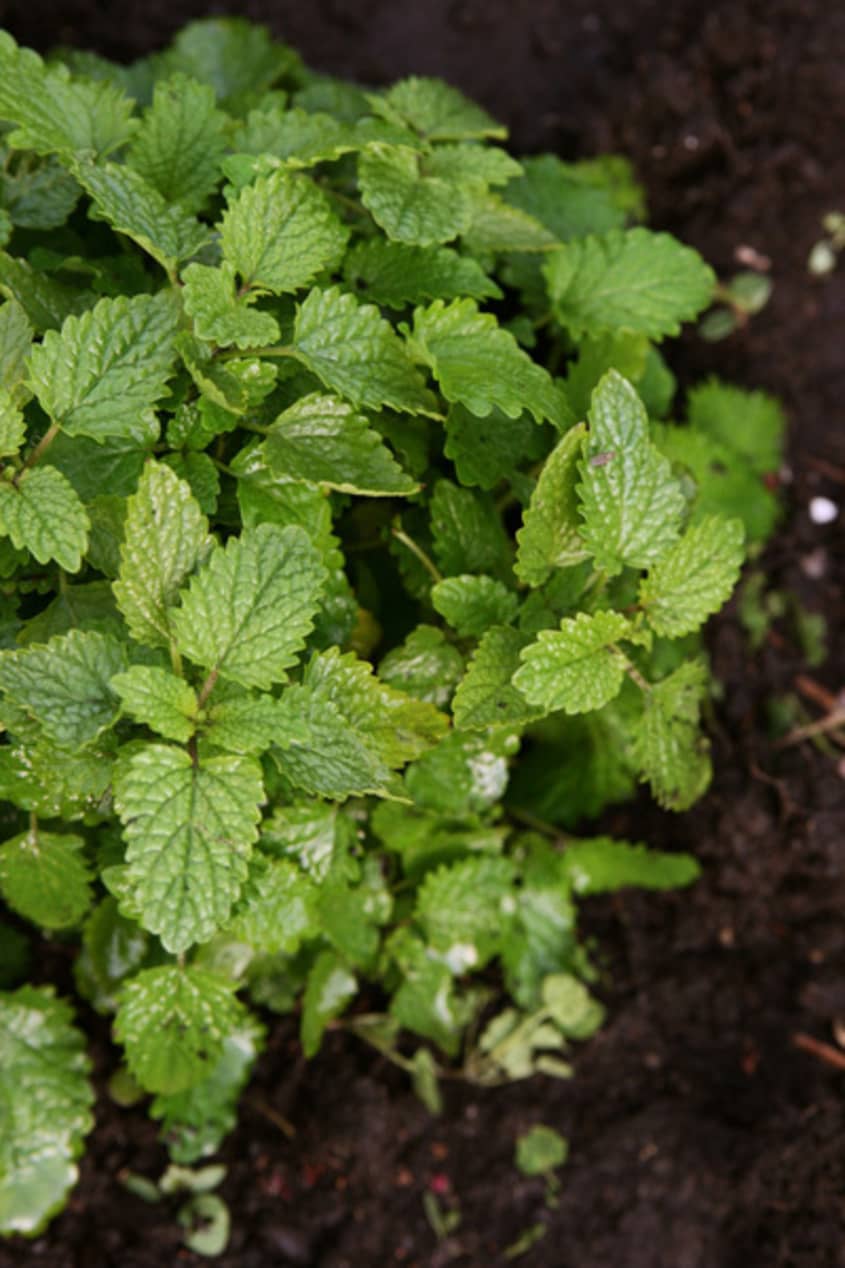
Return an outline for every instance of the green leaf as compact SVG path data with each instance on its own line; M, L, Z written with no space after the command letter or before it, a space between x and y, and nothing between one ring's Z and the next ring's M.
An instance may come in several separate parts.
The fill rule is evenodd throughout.
M127 847L128 879L145 928L159 935L167 950L180 953L196 942L205 941L224 924L246 878L248 857L256 837L263 791L261 769L253 759L239 756L218 756L195 762L186 751L155 743L136 750L118 770L115 781L115 805L123 821Z
M601 1025L604 1019L605 1011L602 1005L592 997L583 983L571 973L556 973L545 979L542 988L543 1003L555 1024L567 1038L582 1040L591 1037Z
M527 410L537 422L547 419L560 425L564 424L566 407L548 372L534 361L521 349L512 335L501 328L493 314L479 312L475 300L459 298L447 306L439 299L426 308L415 309L413 328L408 335L413 355L430 367L447 401L463 403L475 414L485 418L495 407L514 420Z
M180 609L174 614L173 623L178 647L189 659L228 680L264 689L286 678L288 669L295 663L312 625L327 576L319 554L304 531L296 526L281 528L274 524L263 524L229 540L225 548L215 547L204 567L191 579Z
M547 448L545 429L538 428L529 414L525 413L518 418L510 418L497 408L481 419L461 404L450 406L446 422L446 438L444 453L454 463L460 484L475 485L490 491L502 480L513 481L518 468L525 460L535 461L545 455Z
M274 474L315 483L343 492L376 496L410 495L420 488L399 466L377 432L369 427L367 419L346 402L336 397L314 393L302 397L275 419L264 445L268 465Z
M120 913L116 899L109 895L98 904L85 921L82 936L82 949L74 963L74 975L78 990L100 1014L109 1014L116 1011L118 990L126 977L142 968L150 958L152 939L135 921Z
M182 453L165 454L161 460L174 471L178 477L188 484L198 504L203 512L210 515L216 511L221 487L219 471L209 454L192 451Z
M0 994L0 1233L38 1234L53 1213L61 1208L78 1175L74 1160L82 1150L84 1138L93 1126L92 1106L95 1095L87 1077L90 1069L83 1036L73 1024L70 1005L55 998L50 988L23 987L13 994Z
M701 661L687 661L661 682L652 685L643 702L643 714L634 734L632 752L644 778L648 780L657 801L667 809L686 810L706 789L712 775L708 743L699 730L700 703L707 690L707 671Z
M640 585L639 600L650 624L658 634L671 638L678 638L699 628L708 617L720 609L735 587L744 557L744 530L740 520L710 516L689 527L684 535L650 571Z
M256 288L277 294L293 292L311 283L319 273L335 270L343 255L349 234L335 213L323 191L307 176L279 170L243 189L224 214L221 223L221 245L224 258L234 266L245 287Z
M249 693L219 700L219 690L205 710L208 719L203 728L204 738L214 746L232 752L247 754L260 754L275 744L284 747L295 739L304 740L308 733L304 726L297 729L293 720L284 714L278 700L266 694Z
M178 74L156 84L152 104L144 113L127 155L127 162L169 203L177 203L190 213L201 211L220 179L219 162L226 149L225 133L226 117L216 109L213 88Z
M217 975L197 968L167 965L142 971L124 985L114 1027L115 1038L125 1047L128 1066L132 1074L146 1091L170 1095L184 1091L209 1077L223 1053L227 1036L247 1024L247 1012L234 996L234 984Z
M0 456L5 457L15 455L23 445L26 435L26 430L23 415L15 402L9 389L0 385Z
M458 977L470 967L477 968L487 962L498 948L503 931L504 917L514 884L514 866L511 860L500 857L480 857L466 860L448 867L441 866L427 874L418 892L415 917L425 931L428 944L440 954L451 971Z
M195 263L185 269L182 276L185 311L194 319L194 330L200 338L221 346L235 345L240 348L255 348L276 342L280 339L279 325L269 313L252 310L248 305L258 294L237 296L235 267L225 259L218 268Z
M578 489L582 501L583 539L599 565L612 576L626 565L642 569L658 561L678 539L680 519L684 509L684 498L679 483L672 477L670 465L649 439L648 420L642 404L633 387L614 370L604 376L592 395L590 429L579 470L581 479Z
M431 522L434 553L440 568L446 575L459 575L471 573L500 573L509 567L510 544L492 498L469 489L461 488L450 481L441 479L436 482L430 504Z
M6 841L0 847L0 890L9 906L21 915L46 929L59 929L71 927L79 923L91 903L90 873L82 854L85 842L79 836L40 832L36 824L27 831Z
M304 1054L307 1058L313 1057L319 1049L327 1025L342 1013L358 991L357 980L340 956L332 950L325 950L317 958L308 977L302 1004L301 1037Z
M466 231L472 221L473 203L466 185L458 181L425 174L427 165L421 167L421 157L414 148L375 144L363 153L358 159L358 179L362 202L390 239L406 244L428 247L448 242Z
M463 673L464 665L463 658L457 648L447 641L442 631L430 625L418 625L407 637L404 642L388 652L379 664L379 676L384 683L421 700L428 701L440 709L446 706L455 687Z
M546 154L527 158L522 162L523 172L508 184L505 196L508 202L533 217L546 227L559 243L591 234L602 234L624 227L625 213L616 203L610 190L587 180L581 164L566 163L554 155Z
M731 452L742 456L760 475L779 470L782 456L786 421L780 402L761 391L747 391L712 379L690 392L688 400L688 418L693 428L725 446Z
M77 183L57 159L52 156L34 165L31 160L16 164L9 164L0 183L0 201L9 218L9 227L41 231L55 229L63 225L74 210L81 192Z
M70 436L87 436L101 443L112 437L131 437L140 443L147 432L144 424L139 432L138 419L164 394L175 357L174 341L179 317L169 294L102 299L92 311L66 320L60 332L48 331L42 343L34 347L30 356L29 383L46 413Z
M0 482L0 534L7 535L17 549L26 549L43 565L53 560L68 573L78 572L88 545L89 518L81 501L65 476L53 466L44 465L21 472L17 484Z
M39 332L59 327L69 315L82 312L91 307L95 298L92 293L67 286L48 275L35 271L26 260L15 258L0 250L0 293L22 309L28 322Z
M205 558L211 545L207 522L186 483L180 480L166 465L149 461L141 477L137 491L128 501L119 577L112 588L133 639L151 646L169 646L173 635L172 618L180 587L196 566Z
M283 859L268 859L258 856L251 863L249 877L233 918L227 927L227 933L261 952L294 954L304 940L314 937L322 930L317 910L319 893L316 884L296 863Z
M136 171L127 166L109 162L98 166L88 163L74 166L74 175L92 199L98 213L117 232L128 236L162 266L169 276L173 277L179 264L195 255L211 236L208 228L177 205L170 203Z
M540 1123L518 1138L515 1158L517 1167L525 1176L548 1175L566 1162L569 1152L568 1141L555 1130Z
M564 618L558 630L542 630L537 640L521 653L522 666L513 677L513 684L530 704L540 706L549 712L559 709L571 714L591 711L602 707L618 694L624 678L626 661L615 645L617 641L631 636L631 624L627 617L611 611L600 611L592 615L581 612L574 618Z
M308 167L320 162L331 162L358 148L364 143L346 121L320 111L310 112L298 107L288 108L275 104L265 108L250 111L245 122L237 129L231 139L231 148L236 161L243 155L265 156L270 155L283 161L291 169ZM234 180L232 160L224 161L224 171Z
M436 611L440 613L461 637L477 638L484 634L490 626L508 624L516 615L519 604L517 595L508 589L500 582L488 576L463 575L448 578L432 587L431 602Z
M67 159L75 159L80 152L101 156L121 146L131 135L134 125L130 118L134 103L111 83L71 80L65 67L60 65L47 67L39 56L29 49L19 48L7 33L3 31L0 46L0 117L17 125L7 139L14 148L32 150L42 155L54 152Z
M435 403L410 359L402 342L374 305L360 305L353 296L333 288L326 290L313 289L298 309L295 325L294 343L296 354L326 386L351 400L354 404L375 407L387 405L399 411L413 413L433 413Z
M91 742L116 720L119 704L109 685L111 678L126 666L124 647L114 639L96 632L73 631L51 640L48 644L0 654L0 691L5 692L4 707L10 704L38 722L46 735L58 745L73 749Z
M520 654L530 642L530 638L519 631L505 626L494 626L485 633L471 659L466 674L455 693L452 707L456 726L465 729L483 729L498 725L520 726L540 716L543 710L531 705L512 680L520 665Z
M169 739L184 743L189 740L194 731L198 706L196 694L190 685L170 672L156 667L133 665L130 669L111 678L110 687L120 698L124 711L136 720Z
M518 749L518 741L512 729L480 735L454 731L409 767L405 777L405 786L415 805L436 813L458 817L477 815L489 810L503 795L509 776L509 760Z
M283 44L273 41L267 29L239 17L223 17L198 20L189 23L180 30L171 46L162 57L168 72L181 72L211 85L218 99L235 109L238 98L259 94L271 88L282 76L299 71L298 55Z
M507 130L490 117L483 109L442 80L427 77L411 76L398 82L382 95L368 94L368 100L372 109L390 121L409 127L429 141L473 140L486 138L505 139Z
M0 386L9 396L13 403L20 405L25 397L24 379L26 362L33 341L33 330L24 307L12 298L0 304ZM3 284L0 278L0 290Z
M714 273L695 251L682 245L670 235L637 228L574 240L551 254L544 267L553 311L557 320L575 337L599 334L607 330L641 333L655 339L679 332L681 322L694 319L712 300L715 284Z
M629 886L657 890L677 888L690 884L700 875L700 866L691 855L652 850L644 845L615 840L608 837L599 837L588 840L568 842L561 861L564 873L568 876L574 892L581 896L612 892Z
M518 546L515 571L520 580L531 586L542 585L556 568L569 568L588 557L581 538L577 494L577 462L586 432L585 425L579 424L564 435L545 462L524 514L522 527L516 534Z
M472 1008L456 994L453 976L448 966L416 937L403 930L404 937L392 939L392 946L401 974L400 985L390 1001L390 1015L413 1032L434 1041L450 1057L456 1057L460 1046L461 1032L471 1018Z
M375 238L355 245L344 258L344 277L347 285L362 297L380 305L398 309L438 298L448 300L465 296L478 300L502 297L502 291L475 260L447 247L425 247Z

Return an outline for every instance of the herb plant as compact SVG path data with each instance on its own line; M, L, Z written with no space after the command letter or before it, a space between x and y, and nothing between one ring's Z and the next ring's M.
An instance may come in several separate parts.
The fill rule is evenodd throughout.
M0 1229L33 1234L65 1200L92 1114L88 1059L65 979L49 984L49 942L74 949L74 990L96 1012L114 1016L115 1060L146 1095L176 1164L189 1164L216 1151L263 1040L265 1011L299 1011L304 1052L316 1054L328 1025L347 1025L408 1070L432 1107L444 1062L483 1082L568 1071L563 1051L601 1024L590 961L576 936L577 898L635 884L658 889L692 881L694 860L583 832L587 822L646 782L662 806L682 811L707 787L711 765L699 718L711 688L699 630L732 592L747 548L771 530L777 506L761 477L777 464L782 416L772 400L710 382L690 394L686 427L669 423L676 385L657 345L711 304L715 277L696 252L642 225L642 197L624 160L515 159L501 146L506 131L449 85L415 77L374 93L315 74L259 27L218 20L189 25L168 50L125 69L77 52L47 63L0 32L0 577L0 791L3 797L0 1035ZM511 1002L497 1007L497 964Z

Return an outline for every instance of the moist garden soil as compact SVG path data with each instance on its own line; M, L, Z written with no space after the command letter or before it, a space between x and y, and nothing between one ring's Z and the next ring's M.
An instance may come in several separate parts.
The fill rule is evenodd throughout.
M444 1115L431 1118L392 1068L349 1035L331 1034L316 1061L303 1062L292 1021L277 1022L222 1158L234 1231L220 1268L391 1268L495 1268L514 1262L526 1268L832 1268L845 1265L845 1075L825 1048L807 1051L806 1038L836 1047L837 1018L845 1019L845 766L835 748L805 743L778 749L768 734L772 698L799 692L814 717L845 684L845 650L841 641L845 503L845 265L825 280L811 278L805 264L826 210L845 209L845 9L826 0L741 0L704 6L700 0L571 0L311 0L229 6L268 24L318 68L379 84L410 72L443 74L510 124L516 151L551 149L569 158L616 150L631 157L646 188L655 226L671 230L701 250L723 277L763 256L775 284L771 302L748 328L715 345L689 331L671 356L682 385L710 373L780 394L789 412L791 433L783 525L763 558L769 580L827 619L829 658L810 671L790 622L778 622L760 651L751 652L734 605L714 622L710 651L725 692L713 720L715 779L709 795L682 818L659 812L644 798L609 815L604 826L621 836L696 852L705 874L693 891L660 896L631 893L586 904L583 923L602 970L608 1024L576 1057L576 1078L563 1084L541 1079L490 1091L447 1084ZM119 1110L102 1094L78 1186L67 1209L39 1240L0 1248L0 1266L45 1264L52 1268L147 1268L207 1262L181 1247L172 1205L149 1206L116 1183L122 1167L157 1177L167 1160L142 1110ZM86 0L0 2L0 24L36 48L63 41L127 60L162 44L188 19L222 8L185 0L129 0L111 6ZM559 1196L547 1206L544 1181L520 1177L513 1164L514 1139L538 1121L554 1126L572 1141ZM83 1010L102 1088L111 1060L104 1023ZM818 494L843 505L838 525L814 526L807 505ZM439 1238L422 1202L427 1192L461 1223ZM545 1234L517 1259L505 1251L537 1224Z

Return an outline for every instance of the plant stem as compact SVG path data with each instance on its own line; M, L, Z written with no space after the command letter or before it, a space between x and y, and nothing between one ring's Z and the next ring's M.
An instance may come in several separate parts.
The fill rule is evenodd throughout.
M15 476L12 483L17 486L23 474L37 463L56 437L60 430L58 423L53 422L37 444L24 461L22 468Z
M198 696L197 705L198 710L203 708L214 688L218 679L218 671L216 668L211 670L201 688Z
M420 562L436 583L442 582L443 577L431 559L413 539L405 533L398 521L392 527L391 531L394 537L409 549Z

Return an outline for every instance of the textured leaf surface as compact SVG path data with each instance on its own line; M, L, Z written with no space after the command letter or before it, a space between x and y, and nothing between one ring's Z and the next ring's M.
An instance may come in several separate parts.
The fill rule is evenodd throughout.
M24 442L26 430L22 413L15 403L10 391L0 383L0 456L10 456L16 454ZM0 339L3 333L0 329Z
M523 173L509 184L505 194L509 203L534 217L551 231L558 243L592 234L603 234L624 225L624 211L617 206L610 190L585 180L582 165L566 163L553 154L530 157L523 161Z
M23 987L15 993L0 994L0 1232L34 1235L61 1205L78 1176L73 1159L81 1152L83 1140L94 1124L91 1109L95 1095L88 1079L89 1065L83 1037L73 1024L71 1009L64 1001L56 999L48 988Z
M24 389L23 382L26 362L32 344L33 330L24 308L16 300L8 299L0 304L0 388L7 392L13 403L20 404Z
M5 692L5 699L38 722L47 736L58 745L72 749L90 742L116 719L119 704L109 685L111 678L126 666L123 646L112 638L96 632L72 631L68 634L52 639L48 644L0 654L0 691Z
M446 247L419 247L375 238L358 244L349 251L344 261L344 273L347 283L363 297L377 304L400 309L411 303L417 304L439 298L447 300L464 296L479 300L502 297L500 288L484 271L477 261Z
M358 169L361 200L390 239L406 244L427 247L451 241L469 228L472 219L473 205L469 191L457 180L426 175L416 151L408 147L375 145L359 156Z
M43 565L53 560L68 573L79 572L83 554L87 551L90 521L83 505L73 487L61 472L52 466L45 465L23 472L17 485L0 483L0 533L8 535L16 549L26 549Z
M566 433L546 460L524 514L522 527L517 533L518 546L515 571L520 580L532 586L542 585L556 568L567 568L589 557L581 539L577 492L578 461L586 430L581 423Z
M441 80L427 77L411 76L396 83L382 96L370 96L369 100L372 107L388 119L408 126L429 141L443 141L506 137L506 129L495 121L479 106L465 97L457 90Z
M216 17L190 22L179 31L170 47L163 56L167 69L184 73L211 85L217 98L237 109L239 97L267 90L284 75L298 70L298 57L291 49L273 40L267 29L239 17Z
M645 697L643 715L634 736L633 753L643 777L648 780L658 802L668 809L685 810L706 790L711 774L708 742L699 730L700 705L707 688L707 673L701 661L691 661L683 664L668 677L653 685Z
M511 418L498 409L481 418L462 405L455 404L449 410L446 422L445 455L453 461L460 483L491 490L502 480L512 481L522 463L541 459L548 449L543 429L537 427L530 415L525 413L518 418Z
M233 919L227 927L227 933L262 952L294 954L304 939L315 936L322 930L317 910L318 890L313 880L296 863L283 859L269 860L259 856L251 864L250 875Z
M41 332L60 326L67 316L84 311L92 306L94 299L91 292L78 290L57 281L53 277L35 270L26 260L13 257L0 250L0 292L22 309L28 321L36 331Z
M369 426L367 419L346 402L335 397L311 393L301 398L275 420L264 446L268 465L275 474L320 484L344 492L375 496L410 495L419 487L402 469L382 441L381 436Z
M124 711L136 720L169 739L185 743L194 733L197 698L192 686L166 670L150 666L133 665L130 669L111 678L110 687L120 698Z
M432 535L435 556L442 571L449 576L470 573L498 573L509 564L510 545L492 499L473 490L462 488L447 480L438 480L435 485L430 505Z
M36 826L0 845L0 888L7 903L22 916L47 929L61 929L76 925L84 915L91 902L90 872L81 853L85 843L79 836L40 832Z
M690 855L652 850L642 844L632 844L607 837L600 837L568 843L561 861L563 871L568 877L576 894L583 896L612 892L630 886L658 890L675 888L692 883L700 874L700 866Z
M345 249L348 233L333 210L326 195L307 176L279 170L245 188L224 214L221 225L221 242L224 258L234 266L245 286L260 288L277 294L295 291L311 283L320 272L337 267Z
M459 684L453 700L453 712L456 725L461 728L478 729L501 725L522 725L539 716L544 711L529 702L512 680L520 665L520 654L530 641L529 637L510 627L494 626L486 632L471 659L465 676Z
M315 1055L319 1049L325 1029L329 1022L340 1015L357 992L357 979L342 959L335 951L327 950L320 954L314 964L309 975L303 999L301 1026L301 1037L304 1055L309 1058Z
M281 528L274 524L264 524L228 541L226 548L216 547L204 568L193 577L173 620L178 646L186 657L229 680L265 689L286 677L286 671L294 664L312 627L326 575L319 555L305 531L295 526Z
M194 763L187 751L155 743L141 748L119 769L115 785L115 804L123 821L133 899L141 909L143 926L160 936L166 948L175 953L207 939L225 923L246 877L248 857L256 837L263 791L261 769L253 759L238 756L214 757Z
M174 342L178 321L176 308L166 293L155 296L144 295L101 300L93 310L78 317L68 317L60 332L47 332L42 343L34 348L30 356L29 383L46 413L70 436L88 436L100 442L117 435L143 438L146 429L138 432L138 418L163 395L175 357Z
M522 666L514 676L513 684L532 705L541 706L550 712L559 708L568 713L580 713L600 708L614 698L621 688L625 671L625 659L613 645L630 634L630 621L620 613L601 611L591 616L584 613L562 620L559 630L545 630L522 654Z
M213 88L182 75L176 75L156 84L152 104L144 113L127 156L128 163L170 203L178 203L189 212L200 211L220 178L219 161L225 151L225 116L216 109Z
M684 509L683 492L672 475L670 465L650 440L646 412L632 385L614 370L604 376L592 396L589 433L580 467L581 482L578 487L582 505L583 540L598 562L611 576L624 566L647 567L660 559L678 538L680 518Z
M515 617L519 604L517 595L508 589L500 582L488 576L463 575L448 578L434 586L431 593L431 603L461 637L480 637L491 625L506 624Z
M656 633L672 638L677 638L696 630L725 603L737 582L744 555L744 533L741 521L710 516L689 527L684 535L651 570L640 586L639 601Z
M124 1045L130 1071L146 1091L167 1094L179 1093L207 1078L222 1055L226 1036L246 1024L246 1011L234 996L234 984L217 975L198 968L168 965L145 970L127 982L124 987L114 1029L116 1039Z
M641 333L655 339L679 332L680 324L697 316L712 300L716 277L696 252L664 233L655 233L640 227L572 241L552 254L544 268L554 312L559 322L576 336L614 330Z
M511 860L498 857L483 857L467 860L449 867L440 867L427 874L418 894L415 916L425 930L428 943L442 955L456 976L467 968L480 966L493 954L501 938L506 901L510 897L514 879L514 866Z
M150 646L169 645L171 640L173 609L180 587L211 546L207 522L188 486L165 465L150 461L145 468L136 492L128 501L119 578L114 584L114 593L133 638Z
M277 341L280 336L278 324L269 313L256 311L248 306L249 296L237 297L235 267L228 261L223 261L219 268L198 264L190 264L183 272L183 298L186 312L193 317L196 334L203 339L221 346L234 345L240 348L260 347Z
M335 289L312 290L299 308L295 325L295 346L297 354L325 385L351 400L354 404L375 407L387 405L400 411L415 413L431 413L435 404L395 331L372 304L360 305L354 297Z
M462 676L464 666L461 654L455 646L447 641L442 631L432 626L420 625L415 628L402 643L388 652L379 665L379 675L382 681L399 690L442 708L447 704L454 688Z
M207 721L203 729L204 737L216 747L235 753L260 754L273 745L284 747L295 739L304 739L306 735L305 727L296 728L294 722L281 711L280 701L267 694L245 693L226 699L218 700L218 690L210 705L206 707Z
M492 314L480 312L472 299L459 299L447 305L438 300L425 309L416 309L409 343L416 357L429 366L447 400L464 404L475 414L486 417L495 407L513 419L527 411L538 421L563 422L565 408L549 374L521 349L512 335L500 327Z

